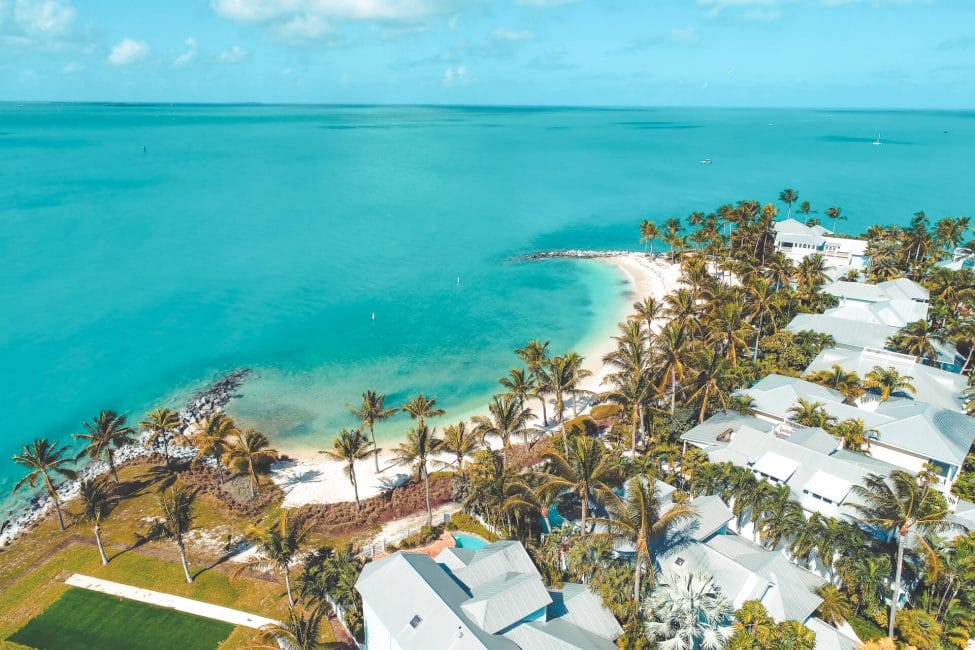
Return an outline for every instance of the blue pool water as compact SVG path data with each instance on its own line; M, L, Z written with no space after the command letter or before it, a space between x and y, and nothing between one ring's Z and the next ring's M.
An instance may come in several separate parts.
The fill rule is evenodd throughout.
M462 548L472 550L477 550L485 546L489 543L479 536L467 534L454 534L455 546L458 548Z
M567 262L519 264L510 259L531 250L570 247L636 248L639 219L677 217L743 198L773 199L788 185L819 210L838 204L849 217L839 229L852 232L874 222L905 222L921 208L934 218L973 212L967 175L975 166L975 113L790 110L635 109L631 110L281 106L77 105L0 103L0 301L5 311L0 323L0 395L0 495L6 495L20 471L5 459L36 435L66 440L102 408L113 408L138 420L149 406L176 404L190 391L222 371L245 366L256 369L231 413L246 425L263 428L282 452L324 448L340 427L353 424L345 407L368 388L387 393L394 406L419 391L436 396L452 421L484 402L516 360L511 350L533 337L549 338L555 352L585 348L588 340L611 329L624 295L619 275L603 265ZM401 416L378 428L385 445L403 435L410 422ZM884 146L870 145L881 130Z

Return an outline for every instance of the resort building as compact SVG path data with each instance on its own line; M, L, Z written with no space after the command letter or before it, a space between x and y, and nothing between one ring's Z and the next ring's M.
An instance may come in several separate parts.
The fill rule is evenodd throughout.
M789 218L774 224L776 234L774 244L776 250L798 261L809 255L816 254L822 255L828 267L844 267L859 269L865 267L867 242L863 240L833 237L831 231L819 225L808 226L797 220Z
M557 590L546 588L539 573L522 545L515 541L499 541L476 550L460 548L446 548L435 559L423 553L398 552L365 565L356 585L362 599L367 650L426 650L436 648L463 650L548 650L557 648L569 650L615 650L615 641L623 632L613 615L604 608L599 598L582 585L568 584Z
M707 453L711 463L729 462L752 471L760 479L764 479L775 485L787 485L795 498L807 513L816 512L827 517L842 519L854 516L857 512L851 507L852 487L863 483L866 476L872 473L886 475L897 467L878 459L844 450L837 438L818 428L790 428L788 437L781 437L781 428L763 419L726 411L716 415L685 433L681 438L684 443L694 445Z
M846 404L840 392L801 379L772 374L766 377L750 388L738 392L752 398L752 407L757 417L775 425L774 434L787 438L797 429L791 409L800 399L820 403L828 415L839 421L854 418L862 419L868 430L867 452L871 457L912 472L918 472L927 467L932 468L939 478L939 486L953 504L950 488L957 478L975 436L975 420L955 410L950 410L920 401L895 397L883 402L869 401L861 407Z
M961 411L964 406L964 400L961 394L967 385L966 378L961 375L918 363L915 357L881 349L868 348L860 349L830 348L822 351L805 370L806 374L830 369L836 364L848 372L856 372L862 381L876 367L895 369L901 376L907 377L917 391L913 393L905 391L894 393L895 397L911 399L949 410ZM868 393L859 400L861 404L879 400L879 396Z

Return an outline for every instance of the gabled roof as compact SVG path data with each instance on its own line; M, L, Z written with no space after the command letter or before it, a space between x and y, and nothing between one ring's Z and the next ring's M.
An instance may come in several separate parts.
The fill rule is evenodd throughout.
M606 639L616 639L624 633L614 616L607 617L605 611L599 598L582 584L564 583L562 590L554 590L549 593L554 603L549 606L549 617L562 619L575 624L593 633Z
M789 331L795 333L807 330L811 330L832 336L838 345L863 348L865 347L884 348L887 338L899 332L897 327L883 324L865 322L824 314L814 314L802 313L796 315L785 328Z
M893 367L902 375L912 377L910 381L918 391L914 394L906 393L898 395L946 409L960 411L963 406L961 393L966 387L966 378L962 375L917 363L914 357L879 349L852 350L839 348L824 349L806 369L806 373L832 369L832 365L840 365L844 370L856 372L862 379L876 367L889 368Z
M975 438L975 419L961 413L938 408L929 404L910 400L892 399L878 405L877 413L890 418L889 422L874 426L879 432L879 443L898 448L933 459L961 466Z
M482 629L492 634L497 633L535 612L548 607L553 602L537 574L523 573L508 573L496 577L471 589L472 597L463 603L461 607L471 620Z
M822 291L840 298L866 302L880 302L899 299L928 302L930 294L929 290L920 284L905 278L900 278L874 284L845 281L836 281L824 286Z
M796 405L799 399L821 403L829 414L840 420L851 418L861 418L868 427L886 421L886 418L878 417L873 413L845 403L843 395L837 391L799 378L773 374L764 378L750 388L738 392L750 396L753 400L752 407L757 411L786 420L792 419L789 409Z
M854 650L862 645L858 641L847 636L834 627L817 618L811 618L804 623L816 636L815 650Z
M897 327L903 327L909 323L927 318L928 309L927 304L907 299L895 299L869 303L854 301L846 301L837 306L826 310L823 315L835 318L858 321L873 324Z
M720 535L709 541L706 545L767 580L771 587L762 601L771 616L777 620L795 620L803 622L813 614L823 600L813 592L827 582L823 578L792 563L780 552L767 549L736 535Z
M611 640L594 634L580 627L562 620L555 620L545 623L528 622L518 626L507 632L503 635L514 642L523 650L617 650L617 645Z
M455 577L466 585L469 589L473 589L508 573L527 573L535 576L539 575L537 569L522 545L516 541L499 541L485 546L475 551L471 559L466 566L454 570Z

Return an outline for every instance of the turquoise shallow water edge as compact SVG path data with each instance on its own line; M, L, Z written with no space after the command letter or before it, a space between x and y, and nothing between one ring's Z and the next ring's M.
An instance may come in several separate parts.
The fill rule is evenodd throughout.
M266 428L283 449L321 447L348 419L343 407L368 387L387 392L394 403L419 390L436 396L455 415L482 403L514 361L512 348L535 336L550 338L556 351L577 347L612 325L624 286L609 266L569 262L517 264L510 259L531 250L567 247L633 248L640 218L679 216L742 198L772 199L788 185L820 210L838 204L850 218L839 229L854 232L872 223L901 223L922 208L933 218L975 213L968 175L975 166L975 112L649 109L623 110L377 107L0 104L0 303L5 307L0 332L4 408L0 414L0 457L6 458L32 436L67 437L102 407L139 415L150 404L178 401L218 373L246 365L258 371L232 412L247 423ZM0 460L0 496L9 490L19 470ZM397 419L380 432L386 438L401 434L407 423Z

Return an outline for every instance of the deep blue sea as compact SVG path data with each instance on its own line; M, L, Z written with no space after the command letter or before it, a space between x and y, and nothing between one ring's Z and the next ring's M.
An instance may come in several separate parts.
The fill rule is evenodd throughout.
M280 449L324 448L338 427L351 424L344 407L368 387L387 393L394 404L419 391L436 396L449 413L460 414L483 402L516 360L511 350L533 337L551 338L555 352L579 348L611 327L624 294L621 278L604 265L566 262L516 263L510 259L531 250L567 247L639 248L637 225L642 218L666 219L741 199L774 200L781 188L793 187L817 209L842 206L841 231L857 231L872 223L905 222L920 209L935 217L975 214L971 177L975 164L975 113L790 110L641 109L637 110L381 107L0 104L0 396L0 459L36 435L66 439L101 409L110 408L139 417L151 404L174 404L223 371L245 366L257 371L231 412L246 423L266 429ZM7 492L19 470L0 460L0 493ZM398 435L409 426L401 418L384 427L384 436Z

